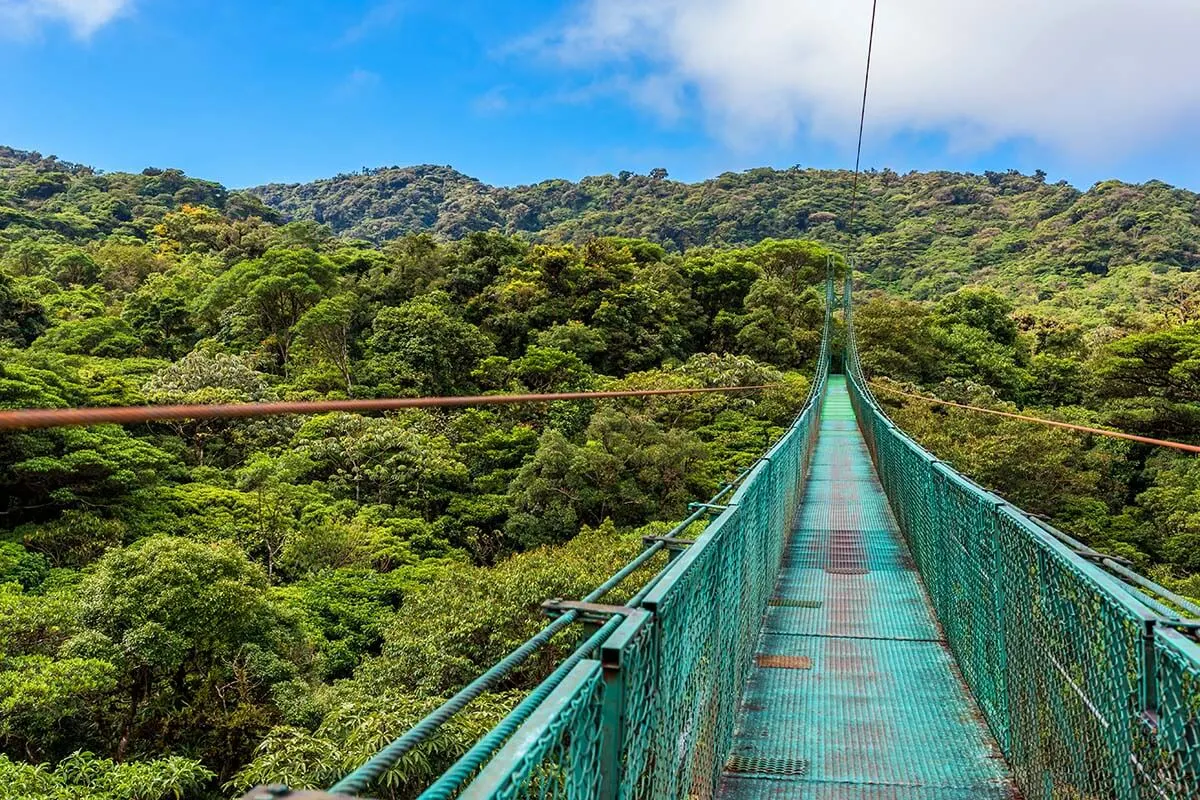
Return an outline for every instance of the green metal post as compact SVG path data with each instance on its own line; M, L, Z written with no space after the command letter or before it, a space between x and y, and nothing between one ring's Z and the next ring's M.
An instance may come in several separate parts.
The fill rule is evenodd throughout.
M626 711L628 678L624 656L628 646L637 639L644 626L652 624L652 617L648 612L638 611L630 614L600 648L600 659L603 669L604 690L601 717L600 795L598 800L618 800L623 774L622 753L626 735Z
M1142 653L1143 663L1140 677L1141 707L1144 713L1157 715L1157 680L1155 636L1157 623L1153 620L1144 620L1142 631Z

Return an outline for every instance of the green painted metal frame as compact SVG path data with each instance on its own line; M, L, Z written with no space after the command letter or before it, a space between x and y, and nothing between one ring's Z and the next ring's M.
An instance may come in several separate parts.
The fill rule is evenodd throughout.
M539 797L592 797L600 795L602 746L600 735L605 685L601 661L586 659L577 664L537 708L526 722L511 736L503 749L483 768L478 777L460 796L466 800L479 800L498 795L514 794L527 788ZM563 734L550 740L545 733L557 730Z
M1097 560L1085 558L1045 526L943 464L895 426L875 400L862 373L854 336L850 278L843 297L847 331L846 368L856 414L881 480L959 666L1004 753L1025 798L1099 798L1181 800L1200 797L1200 646L1179 631L1179 617L1163 617L1164 605L1106 571Z
M590 680L560 681L462 792L472 798L553 798L619 800L690 797L705 800L713 796L730 746L742 689L752 661L761 621L770 599L813 450L829 367L829 347L835 301L831 276L826 285L827 314L817 370L806 405L787 433L751 467L727 504L697 504L696 514L715 513L705 530L630 601L631 613L589 654L599 653L599 661L582 660L571 674L581 676L586 665L597 664L599 690L594 692ZM576 763L595 764L597 776L575 768Z

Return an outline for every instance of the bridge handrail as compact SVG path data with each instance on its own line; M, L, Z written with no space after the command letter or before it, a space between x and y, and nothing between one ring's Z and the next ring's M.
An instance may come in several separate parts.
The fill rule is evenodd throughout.
M1195 605L1027 514L953 470L900 430L878 404L863 373L853 325L852 278L848 275L843 300L846 329L845 367L852 403L878 473L955 658L1027 800L1062 798L1200 798L1200 646L1184 631L1196 632Z
M804 407L790 427L768 452L670 531L578 603L561 603L562 613L539 632L330 789L330 793L355 796L365 791L473 700L492 687L570 624L582 622L590 626L582 643L499 723L422 794L419 800L442 800L454 796L481 798L553 795L579 800L645 797L711 796L731 742L736 707L752 656L754 640L781 562L787 529L794 515L814 444L828 374L835 302L832 258L827 264L825 319L816 370ZM672 559L622 606L601 606L596 603L664 549ZM677 539L704 517L713 517L695 540Z

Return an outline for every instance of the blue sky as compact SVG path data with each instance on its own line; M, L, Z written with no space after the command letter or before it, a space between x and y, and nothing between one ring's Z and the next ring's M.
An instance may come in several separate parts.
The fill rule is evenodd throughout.
M171 166L236 187L275 181L303 181L373 165L445 163L496 185L665 166L676 179L693 180L760 165L851 166L869 2L848 0L832 11L815 0L524 0L504 4L477 0L366 0L361 2L124 0L0 0L0 73L8 77L0 110L0 142L116 171ZM1156 0L1159 13L1105 0L1057 0L1053 7L1085 7L1094 25L1038 15L1042 2L1010 0L1011 12L974 15L952 0L884 0L864 163L893 169L1041 169L1084 187L1109 176L1139 181L1153 177L1200 189L1200 157L1194 144L1200 97L1186 45L1200 28L1194 3ZM1126 58L1096 56L1118 35ZM1179 55L1163 54L1180 35Z

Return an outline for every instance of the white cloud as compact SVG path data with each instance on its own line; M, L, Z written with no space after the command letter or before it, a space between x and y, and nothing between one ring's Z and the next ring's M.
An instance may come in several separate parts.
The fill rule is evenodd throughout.
M393 25L402 17L407 4L401 0L385 0L370 7L367 11L356 23L345 30L337 40L337 45L349 45L354 44L381 30Z
M472 109L478 114L486 116L500 114L510 109L512 105L507 86L495 86L475 98L472 102Z
M134 0L0 0L0 34L27 36L36 33L46 24L60 23L68 26L77 37L86 38L132 6Z
M355 68L335 87L334 94L335 98L342 100L353 100L368 94L378 88L382 83L382 76L375 72L360 68Z
M868 125L872 135L917 132L948 134L952 146L978 150L1006 140L1025 139L1076 153L1120 154L1182 132L1200 120L1200 72L1197 51L1200 34L1200 2L1184 0L881 0L877 25ZM750 147L765 141L786 141L804 127L820 138L843 142L856 133L871 0L583 0L569 23L539 45L563 64L591 71L605 66L634 81L631 103L662 107L670 118L684 98L700 110L715 133L732 145Z

